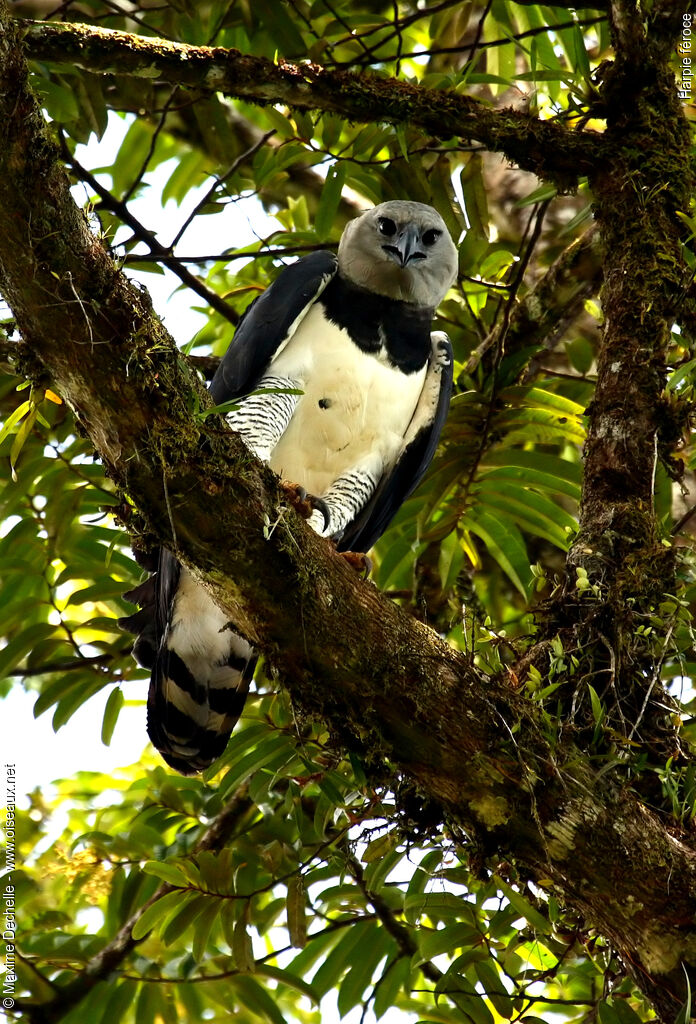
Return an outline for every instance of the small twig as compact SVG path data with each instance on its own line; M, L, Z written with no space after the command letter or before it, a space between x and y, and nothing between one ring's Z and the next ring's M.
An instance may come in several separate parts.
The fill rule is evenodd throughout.
M75 288L72 278L72 274L68 270L66 277L76 301L84 317L88 332L91 345L94 344L94 338L90 320L84 305Z
M177 277L201 297L228 321L234 324L238 323L239 316L228 304L187 269L179 264L176 256L158 241L156 236L136 219L126 205L114 196L86 169L79 162L63 142L63 155L73 169L97 194L105 207L117 216L132 229L136 237L150 247L150 259L156 261L165 260Z
M638 716L628 737L629 742L633 738L644 716L649 700L656 685L660 677L661 670L669 643L674 630L674 624L670 624L665 637L660 656L654 668L651 680Z
M504 308L500 328L495 334L497 346L492 369L492 383L484 422L481 428L478 449L472 459L467 477L462 486L462 490L466 493L472 484L481 459L489 443L488 434L495 407L498 389L498 376L505 349L505 341L515 306L516 297L528 265L540 235L545 215L551 200L547 200L537 206L530 217L525 230L526 237L533 222L534 224L528 244L525 236L522 241L526 247L515 269L515 273Z
M284 247L261 249L257 252L223 253L183 256L168 254L157 255L156 261L167 265L181 263L191 263L218 262L223 261L227 263L240 259L247 259L261 257L278 257L295 255L301 253L318 251L332 247L329 243L320 243L308 244ZM153 262L154 257L150 254L143 254L129 253L124 258L124 263Z
M671 529L671 535L675 535L681 532L681 531L696 513L696 505L694 505L685 512Z
M332 6L329 0L324 0L324 4L337 21L349 34L349 39L354 42L358 43L368 57L372 57L372 52L364 42L360 34L354 34L349 25L336 9Z
M7 670L7 676L23 678L30 678L56 672L62 673L79 670L107 668L119 657L126 657L133 649L129 646L124 649L96 656L55 662L48 662L34 668L16 668Z
M173 251L183 235L193 220L201 211L220 186L234 174L243 163L255 155L268 141L277 132L273 129L267 132L245 151L238 156L226 172L221 176L215 179L213 183L185 220L168 248Z
M178 86L173 86L160 112L160 116L157 124L151 137L148 151L143 161L139 170L128 189L121 199L124 204L130 199L143 178L148 168L150 161L154 155L156 144L160 134L164 127L170 109L178 90Z
M390 57L379 57L379 63L389 63L401 61L406 59L439 56L452 54L459 55L468 50L467 62L471 60L474 50L487 50L553 31L554 32L575 27L590 27L607 20L605 15L596 17L565 22L552 26L544 25L535 27L508 37L485 41L481 41L480 37L467 47L459 45L402 52ZM326 61L324 66L342 66L349 62L336 62ZM367 63L361 59L361 65Z
M431 18L434 14L459 4L461 0L443 0L443 2L430 7L424 7L413 14L398 21L383 22L360 33L359 40L370 57L375 59L375 51L402 33L404 29L424 18ZM364 41L367 37L391 26L391 30L384 37L376 42L369 49L364 45ZM336 41L335 45L339 46L349 42L355 42L357 37L350 30L348 36ZM351 64L355 64L354 59Z
M476 35L467 55L467 63L470 63L473 59L480 45L485 20L491 9L493 0L487 0L486 6L478 22L477 26Z

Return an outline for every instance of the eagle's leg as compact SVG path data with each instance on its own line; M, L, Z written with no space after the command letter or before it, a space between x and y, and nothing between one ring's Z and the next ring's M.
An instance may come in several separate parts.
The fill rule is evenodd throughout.
M345 529L359 514L371 497L375 490L382 471L382 462L380 456L376 455L370 457L363 463L349 470L337 478L323 494L322 498L329 511L329 522L323 521L323 514L317 511L313 512L309 519L309 523L318 534L339 540Z
M287 429L301 394L301 382L291 378L269 375L260 381L255 392L241 400L238 408L227 414L226 419L230 427L239 433L249 448L262 460L268 462L274 449ZM325 529L330 524L330 512L325 500L308 493L304 487L284 480L281 485L290 503L306 519L310 519L315 511L320 512Z
M229 426L238 433L257 457L266 462L270 459L271 453L288 427L301 393L300 382L289 378L269 375L261 379L255 391L241 400L238 408L227 414L226 419Z

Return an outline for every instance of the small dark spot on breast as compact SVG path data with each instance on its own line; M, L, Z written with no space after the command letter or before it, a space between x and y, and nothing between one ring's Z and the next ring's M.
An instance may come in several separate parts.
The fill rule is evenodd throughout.
M322 409L326 409L330 408L332 403L330 398L321 398L318 402L318 406Z

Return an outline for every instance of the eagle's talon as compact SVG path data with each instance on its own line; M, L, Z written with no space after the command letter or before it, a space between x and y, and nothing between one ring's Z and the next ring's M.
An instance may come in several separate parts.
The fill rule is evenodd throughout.
M288 501L297 512L305 519L310 519L315 511L321 512L324 522L324 531L328 528L330 521L330 511L326 501L310 493L302 486L288 481L281 481L281 488Z
M329 527L331 522L331 513L328 504L321 498L310 496L310 500L313 502L315 510L321 513L323 520L323 529L324 533Z
M344 551L339 554L352 568L365 578L369 577L373 566L372 560L364 553L352 551Z

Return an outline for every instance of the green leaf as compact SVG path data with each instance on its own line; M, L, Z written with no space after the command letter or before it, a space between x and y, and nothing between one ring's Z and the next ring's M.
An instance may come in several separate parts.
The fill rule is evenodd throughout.
M442 853L438 850L430 850L423 858L414 872L408 885L407 892L409 896L414 896L425 892L426 887L433 881L435 869L440 866L442 859ZM417 920L417 913L412 916L407 916L407 920L409 924L415 924ZM415 901L411 906L416 906Z
M557 187L551 184L543 184L535 189L522 199L518 200L515 205L521 208L555 198L557 194Z
M248 973L230 978L230 984L238 994L240 999L252 1013L257 1015L260 1019L268 1021L272 1024L287 1024L286 1020L276 1003L260 984Z
M101 82L97 76L93 76L87 83L81 75L75 75L75 90L79 104L80 117L77 125L72 128L73 135L86 143L93 132L98 139L102 137L107 126L108 120L108 114L102 88Z
M47 111L52 120L65 125L76 120L79 115L79 109L74 91L54 80L50 80L40 75L31 75L32 85L42 98Z
M526 598L532 581L531 571L526 547L519 531L515 525L486 510L477 507L467 510L465 518L467 528L483 540L490 555L500 566L520 593Z
M101 735L102 743L109 747L120 711L124 703L124 696L120 687L116 687L112 691L106 703L102 724Z
M605 710L595 689L587 682L588 693L589 692L593 716L596 726L600 726L605 716Z
M497 876L494 876L497 884L506 897L508 901L517 913L522 917L538 932L545 934L550 934L552 930L550 922L535 908L531 905L527 899Z
M472 995L456 992L456 978L450 978L449 983L455 990L447 992L449 998L465 1015L466 1022L473 1022L473 1024L494 1024L494 1018L486 1003L483 998L477 995Z
M595 352L591 343L585 337L578 337L566 343L566 350L573 366L578 372L584 375L589 373L595 358Z
M415 909L418 915L425 915L432 920L457 920L466 909L462 898L452 893L444 892L433 892L422 894L408 894L404 901L404 910L409 920L409 913Z
M484 454L480 464L480 473L503 470L513 478L522 481L528 478L530 485L535 484L555 493L563 493L579 501L580 494L581 472L580 464L558 456L534 450L515 449L501 446L492 449Z
M603 1000L597 1004L598 1016L600 1024L621 1024L620 1020L613 1007L613 1006Z
M258 746L232 765L220 784L220 790L221 796L236 789L251 776L267 766L277 767L291 759L295 753L291 738L279 732L273 732L260 741Z
M508 517L526 532L542 537L565 551L577 528L577 521L565 511L545 496L523 486L513 485L512 479L505 480L505 475L490 474L480 478L471 489L486 510L490 509L501 518Z
M162 942L166 945L170 945L178 940L183 932L191 926L196 919L206 911L209 905L209 897L200 893L189 891L184 894L185 899L180 905L171 910L161 929Z
M552 409L538 406L519 408L506 408L497 421L498 428L506 434L505 443L509 445L536 443L541 444L561 444L566 442L573 445L583 445L585 438L585 431L577 417L566 416Z
M300 977L305 977L318 960L326 954L330 949L336 945L344 933L342 930L325 929L308 936L307 944L302 952L295 956L290 965L294 975ZM312 982L313 991L316 991Z
M610 1001L616 1017L621 1024L642 1024L643 1018L635 1012L625 999L614 996Z
M400 840L393 830L383 835L378 837L371 841L366 847L361 858L364 864L368 864L381 859L393 850Z
M529 405L535 405L541 408L556 410L563 415L573 417L579 417L583 415L584 409L582 405L560 394L537 387L522 387L512 387L505 390L505 394L513 401L517 396Z
M376 988L373 1008L375 1016L378 1020L390 1009L395 1005L397 997L401 990L406 988L410 980L411 968L407 957L402 957L397 960L392 960L387 966Z
M479 154L474 153L469 157L460 174L460 182L466 206L466 211L474 239L488 239L490 218L487 203L487 196L483 180L483 168L482 159Z
M682 963L682 969L684 973L685 982L687 993L687 997L675 1020L675 1024L688 1024L692 1019L691 1009L692 1007L692 995L689 976L685 967Z
M248 931L250 916L250 902L247 901L234 926L232 950L235 963L240 970L246 973L254 971L254 961L251 937Z
M10 450L10 464L13 482L17 482L16 465L21 451L33 427L37 417L38 411L36 406L33 403L31 409L22 422L17 431Z
M457 923L431 932L421 931L419 935L419 952L423 960L430 960L444 953L454 954L457 949L464 947L468 947L480 944L481 938L481 933L471 925L463 923Z
M319 239L329 239L333 232L337 213L346 177L346 164L341 161L333 164L329 167L315 218L315 229Z
M204 175L205 159L199 151L193 149L182 154L168 180L163 187L161 197L161 202L164 207L171 198L180 206L190 190L200 183Z
M224 901L216 896L207 896L205 908L196 917L195 926L193 930L193 939L191 950L193 957L198 963L205 958L211 933L214 926L220 914Z
M340 984L337 1002L339 1012L343 1017L355 1006L360 1002L366 989L370 983L373 975L379 963L388 952L396 946L393 938L383 929L377 929L369 944L365 943L354 949L350 968Z
M148 861L143 866L143 871L179 888L187 889L189 886L189 882L179 866L171 863L156 861Z
M110 993L104 1003L104 1012L100 1019L101 1024L118 1024L124 1017L135 997L138 987L138 983L129 979L125 979L112 987Z
M284 986L295 990L308 998L318 1006L319 999L313 987L303 979L292 973L290 970L284 969L268 964L260 963L256 965L256 974L268 977L279 983L279 986Z
M365 882L371 892L378 893L383 892L388 877L404 857L404 851L398 846L398 836L394 835L391 844L392 848L381 857L373 860L368 865L365 871Z
M160 898L143 912L132 928L132 937L137 940L144 938L158 922L162 920L173 908L177 909L185 904L188 893L178 891L168 893Z
M372 942L377 931L377 927L372 921L356 921L348 928L328 955L315 974L312 980L312 986L321 998L332 988L336 986L338 981L350 964L356 949Z
M442 590L446 593L454 586L464 563L464 553L460 540L460 538L453 532L441 542L438 568Z
M136 1024L155 1024L155 1019L159 1002L159 994L156 984L146 982L141 984L135 1008L135 1020Z
M490 961L482 960L474 963L474 971L483 988L484 993L493 1005L498 1014L506 1019L510 1019L514 1012L513 1000L506 992L501 976L492 965Z
M287 923L290 940L290 944L296 948L304 948L307 940L306 901L307 900L304 883L302 876L299 871L288 880L287 891Z
M0 443L11 433L16 425L29 411L32 405L31 400L25 400L8 416L0 429Z
M282 138L287 139L294 138L296 133L295 128L291 121L277 109L273 106L264 107L264 116L275 130Z
M54 636L58 628L48 623L43 622L28 625L6 644L3 650L0 650L0 679L9 674L11 670L17 667L28 653L33 650L35 646L43 640ZM64 680L67 686L74 685L75 679ZM37 713L35 707L35 718Z
M286 7L281 3L274 3L270 0L254 0L254 9L266 29L272 36L277 46L286 57L305 57L307 47L294 19L290 16Z

